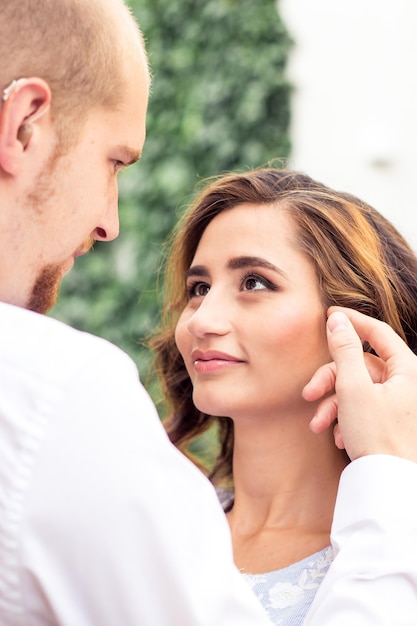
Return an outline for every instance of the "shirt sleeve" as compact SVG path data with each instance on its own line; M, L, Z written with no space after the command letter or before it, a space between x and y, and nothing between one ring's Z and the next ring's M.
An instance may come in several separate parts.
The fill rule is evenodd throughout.
M335 553L335 558L319 589L303 626L400 626L411 626L416 623L417 605L417 464L403 459L386 455L374 455L361 458L351 463L342 474L336 505L331 537Z
M27 504L21 552L26 625L55 624L64 626L270 626L263 609L233 564L231 542L226 520L212 486L194 466L170 444L150 399L138 380L137 370L128 357L116 349L79 367L65 383L34 471Z

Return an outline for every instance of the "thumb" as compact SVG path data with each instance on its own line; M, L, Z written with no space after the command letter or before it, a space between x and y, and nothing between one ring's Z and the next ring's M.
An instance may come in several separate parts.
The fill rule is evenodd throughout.
M327 323L327 333L329 349L336 366L337 373L336 378L336 390L340 391L357 384L359 380L365 380L369 381L370 377L364 361L362 343L353 325L345 313L337 311L330 314Z

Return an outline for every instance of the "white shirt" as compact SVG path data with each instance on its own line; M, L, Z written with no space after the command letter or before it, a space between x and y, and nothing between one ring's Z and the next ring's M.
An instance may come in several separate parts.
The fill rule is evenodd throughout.
M400 458L381 455L362 457L350 464L342 473L336 504L331 537L335 558L321 584L303 626L417 626L417 464Z
M189 461L170 444L152 404L139 382L136 368L128 356L107 342L72 329L52 319L0 303L0 626L247 626L270 624L258 600L251 594L233 563L230 537L225 517L212 486Z
M266 615L233 564L231 542L225 518L212 486L169 442L148 396L138 381L137 369L127 355L103 340L79 332L49 318L0 303L0 626L268 626ZM381 594L380 550L386 550L391 559L384 566L393 578L398 572L397 545L410 546L415 535L417 512L403 520L392 549L386 546L381 529L396 523L382 506L369 511L367 470L379 461L375 499L394 498L399 513L407 508L408 498L401 497L395 484L384 485L385 467L389 477L397 467L396 479L417 484L417 465L389 457L372 457L353 463L346 472L336 512L336 540L340 541L340 552L321 587L331 592L317 596L309 626L340 626L339 593L332 599L334 581L362 612L367 605L366 621L358 622L356 613L350 613L350 624L382 625L373 618L377 598L392 607L395 600ZM402 577L393 579L409 610L417 616L417 601ZM375 581L367 595L355 570L363 567ZM364 498L351 499L357 488L363 490ZM362 550L371 542L374 548L363 556ZM351 475L360 477L359 485ZM414 569L408 573L417 579Z

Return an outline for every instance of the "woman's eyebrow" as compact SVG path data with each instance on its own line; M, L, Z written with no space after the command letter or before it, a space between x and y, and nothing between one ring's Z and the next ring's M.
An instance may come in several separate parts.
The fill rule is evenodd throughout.
M267 269L277 273L282 276L286 276L284 272L276 266L268 261L260 257L246 256L240 256L242 257L237 257L230 260L226 266L230 269L241 269L249 267L259 267Z
M185 279L187 279L194 276L197 277L206 277L210 274L209 273L206 267L201 265L196 265L198 266L193 266L188 269L185 274Z
M227 264L227 269L233 270L242 269L250 267L259 267L267 269L285 277L285 273L279 268L270 262L260 257L250 256L241 256L230 259ZM208 277L209 273L208 269L202 265L191 266L186 272L185 277L186 280L191 277Z

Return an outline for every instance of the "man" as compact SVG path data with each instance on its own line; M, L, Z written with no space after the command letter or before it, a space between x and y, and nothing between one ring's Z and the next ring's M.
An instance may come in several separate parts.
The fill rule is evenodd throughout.
M2 4L2 59L2 83L5 87L2 106L0 150L2 174L1 186L3 210L2 214L1 285L1 300L44 313L54 304L59 282L78 254L86 252L94 240L111 240L118 236L117 195L117 171L139 158L145 138L145 116L148 96L149 78L142 41L129 14L116 2L87 2L82 8L78 2L38 3L36 9L28 2L7 2ZM8 226L13 210L13 227Z
M117 171L138 159L144 143L149 77L142 37L122 0L2 0L0 27L0 86L3 96L0 106L0 345L0 624L32 626L247 626L268 624L263 611L233 565L231 545L226 522L211 486L168 442L151 402L139 382L135 367L127 356L103 340L78 332L42 315L53 305L62 276L95 240L109 241L118 235L117 196ZM339 624L333 603L326 615ZM349 547L340 554L357 554ZM351 580L352 568L343 571ZM326 611L326 598L319 609Z
M1 199L0 292L1 381L0 418L0 624L95 626L227 624L268 624L263 611L232 564L232 554L224 517L210 486L169 443L150 400L139 383L135 367L128 357L106 342L78 332L41 315L54 304L61 277L72 267L75 257L87 251L95 240L109 241L118 236L117 172L139 158L144 142L149 75L142 37L124 4L119 0L21 0L2 0L0 30L2 101L0 107L0 195Z

